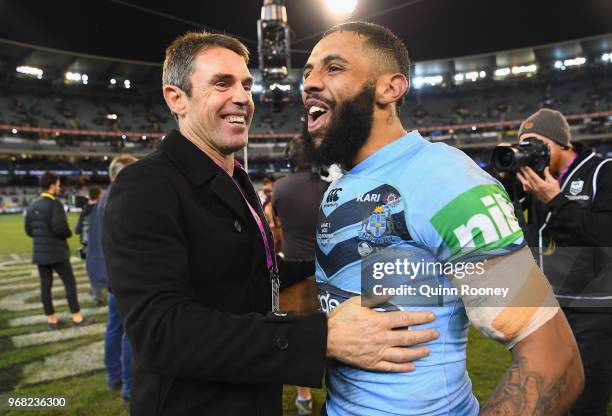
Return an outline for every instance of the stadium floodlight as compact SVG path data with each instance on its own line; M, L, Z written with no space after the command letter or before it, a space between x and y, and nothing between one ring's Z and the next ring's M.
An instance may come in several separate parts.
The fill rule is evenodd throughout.
M537 70L537 65L533 64L529 65L519 66L513 66L511 69L512 74L516 75L521 74L532 74L536 72Z
M496 69L494 73L495 77L503 78L511 74L511 69L507 67L503 68L500 68Z
M82 82L83 84L87 84L88 82L88 76L87 74L83 74L76 72L66 72L65 75L66 80L72 82Z
M66 72L65 75L66 80L70 81L77 82L81 80L81 75L80 73Z
M16 68L16 72L26 75L35 77L39 79L42 79L44 72L42 69L36 67L28 66L19 66Z
M111 78L110 80L110 84L112 85L116 85L117 82L115 78Z
M465 74L465 78L470 80L474 82L475 81L479 78L479 73L475 71L473 71Z
M582 57L576 57L576 58L564 60L563 64L565 67L580 66L585 64L586 62L586 58Z
M424 86L425 85L434 86L442 84L444 80L442 76L441 75L437 75L435 76L427 76L423 77L419 76L413 78L412 83L414 87L418 89Z
M325 3L328 9L333 13L337 15L350 15L355 9L357 4L357 0L326 0Z
M472 71L465 73L459 73L455 74L454 79L456 83L461 83L467 79L467 80L471 80L472 82L476 81L481 78L485 78L486 76L486 71L482 70L480 71Z
M124 79L124 88L129 89L131 88L131 84L130 80L126 79L125 81Z

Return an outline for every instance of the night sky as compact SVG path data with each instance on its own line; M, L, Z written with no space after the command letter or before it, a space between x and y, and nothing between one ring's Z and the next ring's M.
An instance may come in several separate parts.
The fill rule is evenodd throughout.
M252 56L256 56L256 21L259 17L262 0L187 1L127 0L63 0L51 1L29 0L0 0L0 37L32 44L78 52L130 59L161 62L165 47L178 35L186 31L204 27L241 36L252 52ZM413 60L420 61L498 51L557 42L612 32L612 0L506 0L360 0L352 20L367 20L385 25L401 37L408 46ZM321 0L286 0L288 17L293 36L292 48L299 50L293 56L293 67L302 67L308 50L316 43L320 32L337 22L325 9Z

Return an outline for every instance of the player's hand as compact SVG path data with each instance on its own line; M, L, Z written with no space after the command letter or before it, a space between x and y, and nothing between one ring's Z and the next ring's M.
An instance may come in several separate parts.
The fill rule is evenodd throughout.
M552 176L548 167L545 168L544 173L545 176L543 180L531 167L525 166L519 168L519 172L517 172L517 177L522 183L524 191L531 193L542 202L547 203L549 202L560 193L560 186L557 180Z
M416 344L424 343L438 338L439 334L437 330L433 329L412 330L404 328L431 322L435 319L434 314L426 311L420 312L377 312L361 305L361 297L354 297L343 303L329 314L328 322L327 355L348 364L366 369L391 372L406 372L415 370L415 365L411 362L429 355L429 348L425 346L408 348Z

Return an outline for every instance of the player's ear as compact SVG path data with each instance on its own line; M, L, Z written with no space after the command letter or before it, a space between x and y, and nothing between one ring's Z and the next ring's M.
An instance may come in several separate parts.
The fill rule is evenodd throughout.
M391 74L385 74L379 77L376 90L376 102L381 106L386 106L401 99L405 94L408 89L409 83L406 77L400 73L393 73Z
M186 93L178 87L173 85L163 85L163 96L169 108L174 114L181 115L185 114L187 101L188 101Z

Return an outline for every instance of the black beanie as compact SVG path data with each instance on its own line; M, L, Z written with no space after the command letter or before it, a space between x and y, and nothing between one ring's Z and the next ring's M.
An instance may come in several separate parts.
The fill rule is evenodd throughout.
M571 137L570 128L568 123L564 116L559 111L543 108L533 114L524 121L519 128L518 138L527 133L536 133L550 139L560 145L566 147L571 147L570 141Z

